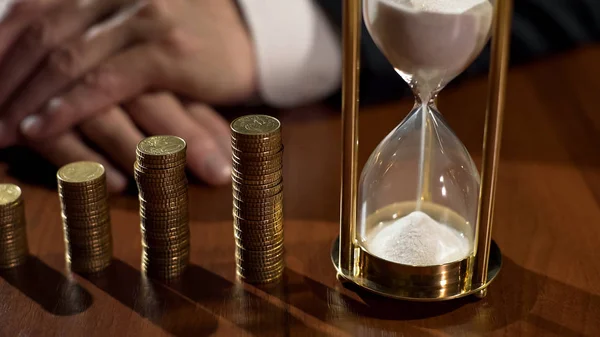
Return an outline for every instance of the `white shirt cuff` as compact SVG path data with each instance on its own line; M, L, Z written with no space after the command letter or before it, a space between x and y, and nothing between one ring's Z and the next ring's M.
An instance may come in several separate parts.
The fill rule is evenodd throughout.
M259 93L264 103L279 108L287 108L311 103L325 98L337 90L341 82L341 58L340 41L322 10L311 0L237 0L244 15L254 42L259 78Z

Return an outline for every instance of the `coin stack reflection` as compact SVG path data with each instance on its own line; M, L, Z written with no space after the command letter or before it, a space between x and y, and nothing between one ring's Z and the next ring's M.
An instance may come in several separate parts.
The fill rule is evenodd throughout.
M110 265L112 258L112 238L105 170L101 164L94 162L84 162L71 163L60 168L57 175L59 197L61 202L63 227L66 247L66 258L72 271L85 274L100 272Z
M142 261L144 270L148 276L165 280L176 278L184 272L189 262L190 236L188 209L188 189L185 171L186 159L186 144L183 139L172 136L153 136L143 140L138 144L136 152L137 156L134 171L139 193L141 227L143 251Z
M231 123L232 135L233 167L232 176L233 198L234 233L236 242L236 267L238 277L248 283L271 283L279 281L283 274L284 264L283 199L282 150L280 121L272 117L263 115L251 115L238 118Z
M20 188L12 184L0 184L0 269L10 268L15 267L25 262L28 255L28 248L25 223L24 206Z

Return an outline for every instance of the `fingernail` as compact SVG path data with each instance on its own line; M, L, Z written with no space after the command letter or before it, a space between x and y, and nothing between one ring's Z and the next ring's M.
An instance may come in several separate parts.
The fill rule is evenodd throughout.
M22 121L20 125L21 132L24 134L28 136L32 136L36 134L41 130L42 124L42 118L38 115L31 115L22 120Z
M118 173L116 173L112 171L107 171L106 174L107 184L112 192L120 192L126 188L127 184L127 179L122 175Z
M231 178L231 172L232 170L231 163L227 160L219 153L215 153L207 159L205 164L209 175L214 179L215 183L219 184L223 184L228 182Z
M60 98L52 98L47 104L45 109L45 113L49 115L53 114L62 104L63 100Z

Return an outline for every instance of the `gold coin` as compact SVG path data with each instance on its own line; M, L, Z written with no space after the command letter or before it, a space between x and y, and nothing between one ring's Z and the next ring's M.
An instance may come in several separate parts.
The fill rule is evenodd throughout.
M142 243L143 245L150 246L165 246L185 240L184 237L189 237L189 232L188 234L180 236L181 237L167 237L157 238L147 237L143 238Z
M260 200L241 200L235 197L233 199L233 206L242 209L246 207L251 208L269 207L273 207L278 204L283 202L283 193L280 193L273 196L259 199Z
M109 215L109 209L108 205L104 204L104 205L99 207L95 209L90 209L92 208L78 210L74 209L65 209L61 212L64 217L65 218L73 220L77 220L96 217L101 218L105 215Z
M261 209L252 210L244 209L240 210L240 209L234 207L232 210L232 215L239 219L243 220L254 221L263 221L273 219L278 219L282 217L283 213L283 206L278 207L280 208L263 210Z
M280 137L275 139L270 139L251 142L243 141L232 139L231 147L233 152L247 152L252 153L269 152L278 149L282 148L282 143Z
M112 250L112 242L106 241L108 242L103 242L91 243L93 242L85 243L81 243L80 245L70 242L67 245L67 253L71 256L82 258L87 258L89 259L94 258L98 258L109 254Z
M147 267L151 266L155 266L157 269L161 269L166 271L170 269L177 269L188 264L190 258L189 254L183 254L175 256L160 256L150 255L144 252L142 259L143 264Z
M97 200L90 199L86 199L74 201L62 198L60 200L61 206L64 211L68 209L72 209L77 211L92 210L96 210L108 206L108 202L107 198L100 198Z
M285 260L284 255L280 255L276 258L268 259L250 259L244 260L236 259L236 269L244 271L248 273L266 273L281 269L283 266Z
M106 186L106 179L100 179L88 181L89 182L74 183L70 183L62 181L58 181L58 187L59 191L63 191L68 193L87 192L99 190Z
M145 212L140 214L140 224L144 229L149 230L161 230L172 229L177 227L188 226L189 216L188 212L183 211L178 213L174 212L174 214L167 214L168 216L163 215L159 216L155 213L149 214L145 214Z
M189 255L190 245L189 237L187 240L181 240L184 242L180 242L164 243L159 245L155 245L147 246L148 242L142 241L144 253L148 256L157 259L174 259L172 260L184 258L187 255Z
M190 245L189 239L185 242L179 242L159 245L147 246L143 246L143 250L145 255L152 258L156 259L169 260L175 260L183 258L189 255ZM144 244L148 243L142 242Z
M234 236L244 241L256 240L260 241L265 240L270 240L271 238L280 239L282 234L284 236L284 227L281 225L268 228L270 227L260 229L250 228L241 228L237 226L234 226Z
M144 165L148 163L143 163L136 161L134 165L134 172L137 176L141 176L145 174L152 176L160 177L172 174L175 175L181 174L185 174L185 159L177 162L167 162L149 166Z
M245 240L248 239L266 239L280 235L284 233L282 224L271 227L267 227L259 229L251 228L246 228L234 226L234 233L235 237L238 237Z
M21 195L21 189L17 186L13 184L0 184L0 206L6 206L12 204L16 202L20 199Z
M17 241L14 241L3 243L4 247L0 251L0 258L6 259L23 254L28 253L28 247L27 242L23 237Z
M0 262L0 269L7 269L16 267L22 264L26 261L28 256L26 255L25 255L18 257L18 258L11 261L7 261L6 263Z
M137 145L137 149L141 154L151 156L159 156L170 155L178 153L186 149L186 142L182 138L174 136L164 135L159 135L145 138Z
M3 244L0 244L0 250L2 250L4 246L2 245L6 245L10 243L17 242L22 242L20 241L27 237L26 236L25 230L24 226L18 226L20 227L15 227L12 231L8 231L4 230L0 231L0 242Z
M258 147L271 146L274 144L281 144L282 137L280 130L270 133L255 135L246 135L240 134L233 132L231 134L231 141L232 145L247 146L251 148L254 147Z
M0 208L0 223L8 223L12 221L12 219L20 219L22 215L23 217L24 215L24 209L22 199L11 205L7 205L6 207Z
M186 236L190 234L190 227L186 224L184 225L175 226L171 226L160 228L148 228L142 227L141 230L142 238L160 239L165 238L172 238Z
M168 186L175 184L183 183L187 183L187 179L186 175L182 172L183 173L174 175L166 174L161 176L139 175L137 173L134 175L136 183L141 186L148 187L152 187L157 185Z
M278 282L282 279L283 275L284 267L282 269L276 272L272 273L250 274L246 274L242 272L236 272L238 277L244 282L249 283L262 284Z
M275 246L284 240L283 238L283 234L282 234L268 238L246 238L242 239L238 237L235 238L238 245L244 246L247 249L268 250ZM277 242L270 242L277 240Z
M244 189L241 191L237 189L240 187L233 187L232 191L233 195L236 199L243 200L250 202L254 199L259 200L263 198L267 198L275 195L279 193L283 190L282 184L279 185L272 188L260 190Z
M109 258L98 260L91 261L83 260L68 260L69 268L74 272L84 274L98 273L106 269L111 264L112 260L112 256Z
M270 266L284 263L285 257L283 252L279 254L268 258L262 257L242 257L235 254L236 262L236 266L239 266L247 268L251 266L255 268L259 268L261 266Z
M189 262L189 254L184 255L165 258L161 258L149 255L144 251L142 255L142 262L144 266L153 266L158 269L162 269L166 271L170 269L176 269L180 267L186 266Z
M281 179L283 174L283 170L278 170L272 173L264 174L253 174L246 172L240 172L236 170L232 170L232 174L236 179L245 183L256 184L264 184ZM260 183L265 182L267 183Z
M68 164L60 168L57 174L59 181L63 183L74 184L90 182L98 180L104 176L105 171L104 167L100 164L95 162L85 161L81 161Z
M246 160L246 161L238 159L235 155L232 155L232 160L233 168L241 172L252 171L260 171L271 170L276 167L282 167L283 161L281 156L277 156L276 158L266 160L254 161L250 161Z
M280 260L284 259L285 251L283 246L273 250L267 251L256 251L250 250L240 247L236 241L236 246L235 257L238 264L242 262L246 264L270 264L275 263Z
M278 216L271 219L263 220L245 220L234 216L234 225L239 226L239 228L254 228L258 229L273 226L283 221L283 212L277 213Z
M60 198L60 199L64 200L68 202L83 203L97 201L104 199L104 200L108 200L108 196L109 196L105 185L101 187L94 190L73 192L67 192L63 189L59 189L58 193Z
M283 203L278 204L264 205L258 205L255 207L238 207L234 205L233 210L234 208L234 215L238 216L243 219L245 215L258 216L256 215L266 216L273 215L283 210Z
M154 155L148 154L143 152L139 149L136 150L136 156L138 165L145 166L156 166L165 165L180 164L185 161L187 156L186 147L185 147L179 151L173 153L169 153L161 155Z
M283 185L283 178L278 178L280 179L274 181L259 185L255 185L245 184L244 181L240 180L234 176L232 176L232 187L236 190L246 193L246 192L251 193L269 190Z
M244 159L248 158L252 159L257 158L266 158L271 157L277 155L282 155L284 148L282 145L277 146L277 147L263 151L256 151L240 150L232 146L232 152L236 157Z
M251 249L244 247L240 246L238 242L236 242L236 254L241 257L248 258L260 258L258 257L268 258L280 255L284 252L284 246L283 242L273 246L271 246L267 249Z
M257 260L258 264L252 264L247 261L241 262L243 261L237 261L236 265L236 269L246 275L251 274L266 274L276 272L281 270L284 266L284 258L279 258L281 259L273 260L267 263L262 263L262 261L258 261Z
M233 160L242 165L257 166L263 164L268 164L274 161L278 161L281 162L283 158L283 151L273 153L269 154L241 154L241 155L234 153L232 155L232 160Z
M279 121L275 118L267 115L250 115L246 116L243 116L236 119L231 123L231 128L234 133L238 135L249 136L255 136L259 135L270 134L279 131L281 125Z
M268 166L256 166L244 165L233 162L232 172L234 172L238 175L254 175L252 176L270 174L275 172L282 171L283 167L281 163L276 163L272 165Z
M284 241L284 237L283 232L281 235L270 237L272 238L259 238L255 239L235 237L237 245L244 247L244 249L252 250L265 251L271 251L275 249L279 249L283 245Z
M277 174L266 175L262 177L258 176L246 176L246 178L242 178L238 177L232 172L232 181L234 184L243 185L249 187L251 186L265 188L271 187L278 183L282 181L282 174L276 172ZM247 177L253 177L250 179Z

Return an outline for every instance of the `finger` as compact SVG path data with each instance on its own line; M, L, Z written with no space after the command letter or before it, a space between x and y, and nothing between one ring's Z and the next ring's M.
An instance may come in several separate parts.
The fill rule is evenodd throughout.
M50 8L63 0L3 0L0 3L0 61L8 49L19 36L22 31L35 19Z
M118 104L141 93L154 82L156 64L150 47L141 46L129 50L110 59L104 64L87 74L73 86L70 90L60 97L51 99L51 95L43 85L49 82L54 75L50 72L40 73L31 83L28 92L28 96L20 96L9 109L8 119L4 120L6 137L0 140L0 147L14 140L15 135L10 133L22 119L21 130L25 136L31 139L39 139L56 135L67 130L93 114ZM45 109L37 115L28 116L40 108L40 102L49 101Z
M60 6L56 6L47 13L34 20L24 31L7 53L0 65L0 78L8 79L0 82L0 105L3 105L10 96L27 78L33 71L37 71L37 68L50 51L75 36L79 37L98 19L114 10L115 1L91 1L69 0L63 2ZM71 46L61 49L55 57L50 59L46 66L65 66L69 61L68 56L70 56L76 46ZM67 69L59 68L60 74L69 73L69 63Z
M217 144L215 140L207 130L207 127L201 125L194 120L175 97L170 94L159 94L145 95L127 105L127 110L136 124L140 126L148 134L168 134L178 136L184 139L188 143L187 156L187 164L191 171L209 184L218 185L229 182L231 177L231 167L230 158L226 157L223 151Z
M117 18L104 24L99 28L93 28L90 33L78 38L51 52L43 66L35 71L39 73L23 90L17 100L12 106L8 114L17 113L26 114L34 109L38 109L48 97L65 88L78 79L86 72L96 66L102 61L136 40L136 28L133 21L129 22L122 18ZM18 67L7 68L6 72L15 72ZM12 81L0 82L0 88L7 83L12 83ZM0 65L0 79L3 70ZM13 75L6 75L6 78L13 78ZM26 128L25 133L30 132ZM24 125L33 125L29 123Z
M136 145L143 139L143 135L133 123L129 116L120 108L116 107L91 118L83 122L79 127L83 135L88 139L94 143L124 171L129 172L133 169L133 165L136 159Z
M218 113L209 106L204 104L193 103L187 105L186 109L199 125L203 126L215 140L228 157L230 157L231 151L231 134L228 122Z
M59 167L77 161L93 161L102 164L105 168L107 180L107 185L110 191L115 192L120 192L127 186L127 179L117 170L103 157L85 145L79 137L73 132L68 132L54 139L48 141L37 143L30 143L31 147L55 165Z

